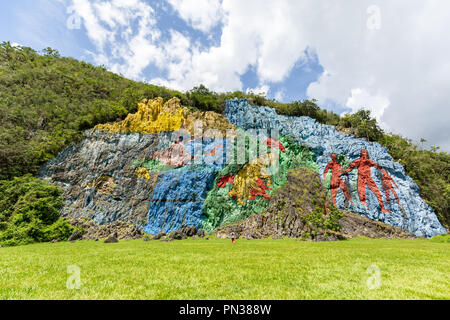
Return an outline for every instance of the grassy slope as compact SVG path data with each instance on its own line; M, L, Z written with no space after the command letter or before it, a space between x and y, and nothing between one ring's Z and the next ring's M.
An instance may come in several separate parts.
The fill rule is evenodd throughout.
M379 240L359 239L337 242L302 242L289 239L283 240L239 240L233 245L230 240L210 240L188 240L165 243L157 241L122 241L117 244L105 244L101 242L86 242L42 244L0 249L0 299L450 299L450 281L448 275L450 268L450 243L435 243L429 240ZM81 290L66 290L67 265L78 265L81 269ZM379 289L369 290L366 285L368 275L365 270L374 263L381 269L381 285Z

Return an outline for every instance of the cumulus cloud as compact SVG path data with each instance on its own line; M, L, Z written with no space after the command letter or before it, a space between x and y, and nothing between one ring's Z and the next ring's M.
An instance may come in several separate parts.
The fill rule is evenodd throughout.
M380 121L385 109L389 106L389 100L382 95L372 95L365 89L356 88L351 90L351 96L347 100L345 106L349 108L354 112L356 112L362 108L370 110L372 115L379 121Z
M95 56L112 70L133 78L141 78L146 67L154 66L163 71L158 77L150 78L151 82L183 90L189 89L201 83L216 91L243 90L241 76L251 69L256 71L260 87L264 85L268 92L272 83L282 83L289 75L294 65L302 61L307 64L306 49L314 50L324 70L317 81L310 84L307 91L308 97L318 99L320 103L331 101L354 112L363 107L368 108L385 128L417 140L422 137L450 151L448 122L450 110L447 106L447 94L450 81L450 42L443 38L450 27L450 3L445 1L399 0L349 0L338 4L335 0L311 1L285 0L222 0L167 0L178 15L194 28L206 34L218 25L222 30L219 43L206 48L193 42L183 30L159 30L152 7L141 0L115 0L91 2L84 0L74 0L74 6L82 18L89 37L98 49ZM278 98L287 93L279 89L276 93ZM168 32L168 37L161 41L161 32Z
M283 101L285 96L285 91L286 90L282 89L277 91L276 92L274 96L274 98L278 101Z
M242 89L241 76L247 72L249 68L254 67L259 78L260 86L264 85L270 90L269 82L278 82L283 80L297 61L304 58L305 43L299 29L294 27L297 19L286 19L286 14L289 10L289 2L251 0L243 1L225 0L222 3L222 14L221 18L223 22L222 33L219 45L202 50L192 46L190 52L184 52L184 56L189 56L185 64L173 63L181 72L175 73L170 73L166 79L152 79L151 81L170 86L188 89L195 85L202 83L214 90L221 91L238 90Z
M119 0L91 2L87 0L73 0L71 10L82 19L87 35L96 47L96 52L89 51L96 63L106 65L113 71L135 79L142 79L142 71L150 64L162 66L164 59L164 52L156 43L160 36L160 32L155 26L156 22L153 8L141 0Z
M261 86L254 88L247 88L246 93L248 94L252 93L258 95L262 95L266 96L270 89L271 88L267 85L261 85Z
M309 34L308 43L316 49L321 63L326 71L317 82L311 84L308 89L308 95L322 101L330 99L355 111L361 107L367 107L379 119L385 128L417 140L423 137L450 150L448 122L450 111L445 102L450 75L450 61L446 53L450 48L450 42L444 41L441 37L444 31L450 27L450 3L442 1L361 1L347 1L345 6L321 6L314 8L326 13L318 21L309 23L305 26ZM369 28L374 13L379 12L378 28ZM378 10L366 10L375 4ZM320 17L318 13L312 16Z
M201 31L206 33L219 24L222 18L222 12L221 1L217 0L167 0L178 13L182 19L188 22L190 26Z

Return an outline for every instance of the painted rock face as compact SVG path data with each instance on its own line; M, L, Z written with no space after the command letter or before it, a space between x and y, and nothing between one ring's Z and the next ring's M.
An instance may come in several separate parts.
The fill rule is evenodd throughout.
M279 115L271 108L250 106L246 100L226 100L225 118L215 113L190 112L180 107L178 99L172 99L165 103L160 98L140 103L137 113L129 115L123 122L96 126L96 130L87 131L83 140L67 148L43 167L38 176L50 180L62 188L65 205L62 210L62 216L88 217L100 224L106 224L118 220L132 222L148 233L169 232L190 224L211 232L223 224L245 219L253 213L259 213L267 209L275 191L286 183L289 171L307 168L319 174L333 201L339 208L349 210L371 219L402 228L416 235L429 237L446 232L433 211L420 197L418 188L399 163L395 163L384 147L336 131L332 126L322 125L307 117L291 117ZM187 137L181 139L178 130L187 132ZM198 134L198 127L208 129ZM242 145L239 141L239 135L244 137ZM219 136L230 131L230 135Z
M338 132L332 126L320 124L308 117L296 117L279 115L271 108L250 106L247 101L234 99L226 101L226 110L225 115L231 123L245 130L249 129L270 128L293 138L300 144L309 148L314 154L315 159L324 182L330 190L334 202L339 208L349 210L371 219L381 221L390 225L402 228L416 235L429 237L446 232L445 228L441 225L431 207L422 200L417 186L410 177L406 176L404 169L399 163L395 162L384 147L377 143L373 143Z

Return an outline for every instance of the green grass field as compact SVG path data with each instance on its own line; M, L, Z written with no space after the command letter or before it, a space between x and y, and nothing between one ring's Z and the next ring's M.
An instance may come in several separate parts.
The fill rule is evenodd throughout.
M101 242L49 243L7 248L0 248L0 299L450 299L450 243L439 243L428 240L382 240L358 239L336 242L306 242L289 239L281 240L239 240L233 245L230 240L211 239L207 240L196 239L170 242L134 240L110 244ZM80 289L67 289L68 278L76 275L67 267L73 265L80 268Z

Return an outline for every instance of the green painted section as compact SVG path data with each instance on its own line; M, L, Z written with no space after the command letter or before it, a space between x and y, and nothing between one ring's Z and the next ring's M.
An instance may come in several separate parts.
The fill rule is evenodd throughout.
M146 168L149 172L156 172L165 171L173 169L173 168L167 166L162 163L157 159L151 159L147 160L143 159L139 159L134 162L131 167L133 169L140 167Z
M207 232L211 232L221 225L224 225L244 219L254 213L259 213L265 210L268 206L270 200L263 200L260 195L254 200L247 200L244 205L239 205L234 198L227 196L233 186L230 182L223 188L219 188L217 185L221 177L228 174L236 175L244 165L228 164L216 177L212 189L209 191L203 206L203 218L202 226ZM278 170L271 172L272 185L268 186L273 189L266 192L271 196L276 190L284 185L287 180L287 176L289 171L300 168L309 168L319 173L319 168L314 159L314 154L294 141L294 139L289 136L280 135L280 141L284 147L286 152L279 152L280 156ZM253 136L247 135L248 143L245 147L245 152L247 161L257 156L248 149L248 144L256 142ZM235 144L235 157L237 152ZM268 147L267 151L272 151Z

